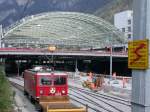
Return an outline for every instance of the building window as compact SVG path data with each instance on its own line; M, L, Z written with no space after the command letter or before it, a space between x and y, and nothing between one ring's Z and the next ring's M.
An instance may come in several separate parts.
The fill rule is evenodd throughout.
M122 32L125 32L125 28L122 28Z
M131 27L128 27L128 32L131 32Z
M131 19L128 20L128 25L132 24L131 23Z
M131 34L128 34L128 39L131 39Z

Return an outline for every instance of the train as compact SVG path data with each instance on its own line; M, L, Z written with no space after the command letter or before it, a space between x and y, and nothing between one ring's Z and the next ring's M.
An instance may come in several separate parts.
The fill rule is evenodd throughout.
M29 96L30 99L35 101L38 102L41 107L40 111L45 112L87 112L87 109L84 107L79 107L71 103L70 100L68 93L68 74L64 72L55 71L50 68L46 66L36 66L31 69L25 70L24 73L24 94Z

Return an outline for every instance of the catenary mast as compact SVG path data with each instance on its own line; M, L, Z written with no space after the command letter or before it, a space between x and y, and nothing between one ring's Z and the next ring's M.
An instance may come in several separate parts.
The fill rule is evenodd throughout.
M132 73L133 82L132 83L132 112L150 112L150 69L148 66L148 69L142 70L133 70ZM133 39L136 40L150 39L150 0L133 0L133 19ZM150 53L148 56L150 60Z

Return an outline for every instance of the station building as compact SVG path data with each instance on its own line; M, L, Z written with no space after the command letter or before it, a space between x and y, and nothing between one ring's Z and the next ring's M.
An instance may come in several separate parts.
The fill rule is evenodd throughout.
M111 46L123 46L127 43L127 39L122 32L109 23L102 19L93 15L74 12L46 12L48 13L43 13L26 17L22 19L16 23L2 30L3 36L1 40L2 42L2 47L7 48L31 48L48 49L49 46L55 46L57 50L62 52L67 51L71 52L74 51L81 51L85 50L90 52L96 49L100 54L100 50L107 48ZM95 72L102 73L106 72L106 74L109 74L109 65L110 57L103 57L99 58L95 56L96 57L89 57L73 56L71 57L67 56L63 56L59 57L53 56L57 67L65 67L73 70L75 67L75 60L77 60L78 64L79 71L86 71L91 68ZM43 56L31 56L27 58L24 56L20 55L12 58L6 59L6 62L11 63L15 63L9 60L18 62L23 58L26 58L27 64L22 66L28 67L32 64L39 64L39 62L50 63L52 62L48 60ZM114 66L113 70L118 71L118 73L130 74L127 67L127 58L122 59L114 58L113 61ZM120 69L117 69L117 66L120 66ZM48 58L51 59L51 57ZM27 68L22 68L25 69Z

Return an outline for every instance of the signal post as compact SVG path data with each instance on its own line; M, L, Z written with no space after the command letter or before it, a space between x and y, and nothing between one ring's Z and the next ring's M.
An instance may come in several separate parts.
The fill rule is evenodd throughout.
M150 0L133 0L133 23L133 42L129 43L129 60L128 62L129 68L133 69L132 74L132 101L132 112L150 112L150 65L150 61L149 63L150 57L149 41L150 39ZM144 43L141 41L145 41ZM141 54L144 53L146 54Z

